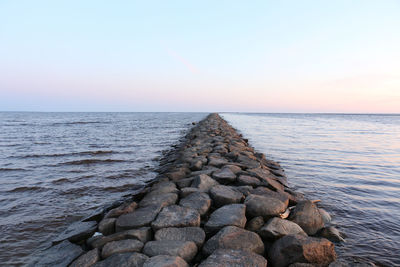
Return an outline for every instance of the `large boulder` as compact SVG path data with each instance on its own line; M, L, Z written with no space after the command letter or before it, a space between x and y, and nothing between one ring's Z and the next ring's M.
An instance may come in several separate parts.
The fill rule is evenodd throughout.
M209 176L205 174L201 174L197 176L193 179L193 180L191 187L197 188L201 191L203 192L207 192L214 186L218 184L218 182Z
M175 193L164 193L158 194L156 190L154 192L147 194L139 203L139 207L143 207L157 205L157 206L164 207L170 205L175 204L179 196Z
M262 216L257 216L259 217L254 217L254 218L247 222L245 229L250 231L257 232L263 226L265 222Z
M166 255L174 256L178 256L185 260L185 261L189 262L196 256L197 252L197 247L195 243L191 241L186 241L164 240L159 241L153 241L147 242L143 249L143 253L149 256Z
M238 184L241 185L257 186L261 184L260 180L257 178L252 176L246 175L240 175L237 180Z
M262 216L264 219L268 219L269 217L278 216L285 211L287 207L286 203L285 203L280 200L275 198L251 194L251 195L247 196L244 203L246 206L246 211L249 216L252 217Z
M236 179L236 174L228 167L223 167L223 168L214 172L213 171L212 177L218 181L219 183L226 184L234 182Z
M126 239L136 239L144 243L145 243L150 240L152 236L152 232L150 227L140 227L142 228L128 230L116 233L111 235L105 236L94 237L90 239L87 241L88 245L94 248L100 248L106 244L107 243L112 241L116 241Z
M150 258L144 263L143 267L189 267L189 266L181 257L177 256L162 255L158 255Z
M161 210L160 206L156 205L158 206L148 206L141 208L135 210L134 212L122 215L117 219L116 224L116 230L117 232L125 230L132 229L149 225L156 217L160 211Z
M295 223L291 221L275 217L271 219L270 219L258 232L261 237L267 239L272 239L272 240L281 238L282 237L288 235L295 235L297 234L307 236L307 235L300 226Z
M100 260L100 256L99 249L95 248L87 252L79 257L70 264L69 267L89 267L91 266Z
M104 235L109 235L114 233L115 231L115 226L116 218L103 218L105 219L101 220L98 226L98 231Z
M204 261L198 267L216 267L214 266L223 267L239 266L254 267L267 267L267 260L263 257L255 253L250 252L241 250L223 249L219 249L214 252Z
M191 208L183 207L176 205L172 205L170 206L164 207L157 217L155 221L153 221L151 225L154 230L158 230L159 229L169 227L179 227L200 226L200 214L195 210Z
M197 210L201 216L207 213L211 205L211 200L208 194L200 192L196 192L198 193L193 193L187 196L180 200L179 205L185 207L191 208Z
M213 201L213 205L216 207L220 207L229 204L238 203L242 200L243 196L243 194L230 188L230 187L222 185L217 185L210 189L210 197L211 197Z
M104 260L98 262L92 267L106 267L114 266L135 267L141 267L149 258L149 257L143 254L135 252L128 252L126 253L120 253L111 255L111 256Z
M133 212L136 208L137 207L137 203L135 202L130 202L132 203L127 202L116 208L112 209L109 211L107 213L104 217L105 218L115 218L120 216L124 214Z
M264 196L267 197L277 198L278 199L285 203L287 205L289 204L290 196L290 194L286 192L282 191L274 191L266 187L260 186L251 190L251 194Z
M206 256L212 254L215 250L220 249L227 249L242 250L252 252L259 254L264 254L264 245L260 237L256 233L249 231L243 229L238 227L232 226L227 226L222 229L215 235L208 240L203 247L203 252Z
M71 242L78 242L86 239L92 236L95 232L97 227L97 222L95 221L91 221L85 222L79 221L81 222L75 222L68 226L69 227L60 234L53 240L53 244L57 244L65 240L69 240Z
M324 222L322 217L318 208L315 204L310 201L306 200L298 203L293 210L290 215L289 219L296 223L309 235L313 235L317 233L321 229L324 227Z
M163 228L157 231L154 236L155 240L159 241L163 240L186 241L193 241L198 247L202 246L205 240L206 235L203 229L199 227L188 227L178 228L172 227L170 228Z
M112 255L112 254L128 252L139 252L141 251L143 247L143 243L137 240L133 239L125 239L127 240L114 241L107 243L106 243L102 249L102 258L104 259Z
M326 239L310 237L302 235L287 235L274 242L268 253L269 258L274 267L282 267L287 266L293 263L310 263L327 265L336 259L336 255L333 243Z
M220 208L214 211L207 222L204 227L205 231L210 233L218 231L226 226L236 226L241 228L245 228L244 227L246 223L246 218L245 214L246 210L246 206L242 204L230 204L232 205L227 205Z

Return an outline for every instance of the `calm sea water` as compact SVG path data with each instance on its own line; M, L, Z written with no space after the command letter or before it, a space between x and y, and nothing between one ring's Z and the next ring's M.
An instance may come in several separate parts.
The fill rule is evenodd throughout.
M268 157L280 162L286 171L291 186L306 194L309 198L322 200L321 205L333 216L333 224L347 236L346 243L336 245L339 255L348 259L370 260L378 264L388 266L400 266L400 115L367 115L289 114L222 114L224 118L247 137L252 145L259 151L265 153Z
M136 186L155 177L154 169L157 165L157 159L162 155L162 151L168 149L184 135L192 122L204 118L207 114L183 113L23 113L5 112L0 114L0 266L21 265L27 263L30 253L47 247L52 239L72 222L91 213L96 208L120 199Z
M191 122L204 118L206 114L186 113L0 113L0 261L2 265L23 265L34 251L48 246L50 241L70 223L79 219L98 207L112 202L129 193L134 187L154 178L157 160L170 145L176 143L189 127ZM286 171L291 185L311 198L323 200L321 205L331 213L334 225L347 235L346 243L337 245L337 250L342 257L353 259L367 259L386 266L400 266L399 252L400 246L400 116L364 115L259 114L223 114L224 118L245 135L256 149L282 164Z

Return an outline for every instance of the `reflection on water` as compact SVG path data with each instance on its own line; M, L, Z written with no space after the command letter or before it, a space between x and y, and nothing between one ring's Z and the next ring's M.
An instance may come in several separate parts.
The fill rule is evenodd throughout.
M182 113L11 113L0 113L0 262L2 266L21 265L27 262L28 255L36 248L40 249L48 246L50 241L70 223L90 213L93 209L112 202L129 193L136 186L155 177L154 169L157 165L156 158L160 157L163 150L168 149L184 134L193 121L202 119L206 114Z
M338 229L346 234L346 243L336 245L339 255L346 258L369 259L381 265L392 266L400 266L400 258L398 254L400 245L400 115L351 115L319 114L227 114L222 116L246 136L254 147L271 158L281 162L287 173L290 185L314 199L322 199L321 205L330 212Z

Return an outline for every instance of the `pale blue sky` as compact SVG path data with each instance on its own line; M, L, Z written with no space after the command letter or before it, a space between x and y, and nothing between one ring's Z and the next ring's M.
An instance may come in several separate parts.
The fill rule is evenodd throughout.
M400 112L400 1L345 0L341 1L39 1L0 0L0 110L71 111L240 111L273 112Z

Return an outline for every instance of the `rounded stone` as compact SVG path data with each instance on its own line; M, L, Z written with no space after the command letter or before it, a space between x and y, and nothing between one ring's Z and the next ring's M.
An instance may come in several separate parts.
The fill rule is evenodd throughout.
M231 204L222 207L214 211L207 222L204 227L205 231L210 233L215 232L221 229L226 226L234 226L242 228L245 226L247 220L245 215L246 211L246 206L242 204Z
M216 267L214 266L223 267L239 266L254 267L267 267L267 260L263 257L255 253L250 252L241 250L223 249L219 249L214 252L205 260L198 267Z
M243 196L243 194L237 191L231 189L230 187L222 185L217 185L210 189L210 197L211 197L213 201L213 205L216 207L220 207L229 204L238 203L242 200Z
M270 219L258 232L261 237L267 239L278 239L286 235L295 235L297 234L307 236L307 235L300 226L295 223L291 221L275 217L275 218Z
M158 241L153 241L147 242L143 249L143 253L149 256L166 255L174 256L178 256L185 260L185 261L189 262L196 256L197 252L197 246L194 242L190 241L163 240Z
M154 237L156 241L164 240L187 241L193 241L198 247L202 246L205 240L206 235L203 229L199 227L188 227L178 228L172 227L170 228L163 228L159 230L156 232Z
M143 267L189 267L189 266L182 258L178 256L160 255L152 257L146 261L143 265Z
M211 200L208 194L200 192L196 193L193 193L184 198L180 200L179 205L184 207L188 207L196 210L201 214L199 215L203 215L207 213L211 205Z
M125 239L127 240L113 241L105 244L102 250L102 254L101 254L103 259L108 257L113 254L119 253L130 252L140 252L143 247L143 243L137 240L133 239Z
M250 195L245 198L246 211L249 216L252 217L262 216L264 219L268 219L270 217L275 216L279 216L279 214L285 211L288 206L283 202L278 199L274 198L256 195Z
M200 226L200 214L195 210L191 208L183 207L176 205L172 205L170 206L164 207L162 211L158 215L155 221L153 221L151 225L154 230L157 230L162 228L171 227L179 227Z

